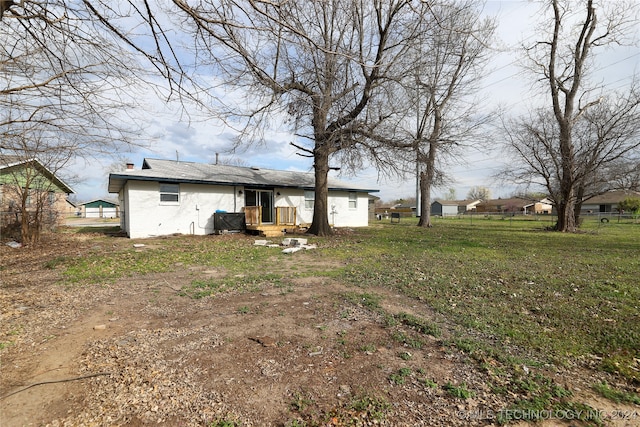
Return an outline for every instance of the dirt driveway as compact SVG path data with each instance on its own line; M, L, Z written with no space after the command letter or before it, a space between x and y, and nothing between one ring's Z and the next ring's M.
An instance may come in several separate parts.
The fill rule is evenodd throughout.
M227 273L221 268L175 265L171 273L133 276L113 282L68 287L60 284L61 270L54 265L60 256L78 256L87 250L116 250L133 244L125 237L97 243L89 235L51 236L42 249L0 247L2 266L0 351L1 365L0 397L2 426L199 426L238 425L247 426L378 425L401 426L457 426L496 425L495 411L507 407L512 396L492 393L492 379L478 363L444 343L450 332L446 320L434 314L427 304L379 289L360 290L326 278L300 275L277 287L267 287L251 293L227 293L195 300L182 295L181 289L197 278L215 279ZM439 338L421 335L419 345L411 345L417 331L403 324L389 324L389 315L404 312L437 322L444 332ZM313 261L302 252L294 254L296 268L314 269ZM366 296L379 295L385 315L366 306ZM609 403L589 395L596 408L614 410ZM558 381L574 381L575 373L557 372ZM573 425L557 419L536 425ZM571 386L579 389L591 380L585 377ZM470 396L458 396L450 391L470 390Z

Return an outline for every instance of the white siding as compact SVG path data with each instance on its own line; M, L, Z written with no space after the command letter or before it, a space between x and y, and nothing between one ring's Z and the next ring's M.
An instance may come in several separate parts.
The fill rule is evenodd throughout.
M175 234L173 233L204 235L213 233L213 214L218 210L229 212L241 212L244 205L244 188L240 186L222 186L180 183L179 202L160 202L160 187L158 182L128 180L120 197L122 213L121 226L131 238L139 238ZM368 193L357 192L356 208L349 208L349 192L329 192L329 222L337 227L359 227L368 225ZM290 189L274 188L274 206L293 206L297 208L297 224L311 224L313 217L313 209L305 207L304 191L300 189Z
M368 225L368 206L369 194L360 192L356 193L357 200L356 204L356 208L349 208L349 192L345 191L329 191L328 203L329 223L336 227L360 227ZM296 207L298 225L303 224L311 224L313 217L313 208L309 208L305 207L304 191L300 189L276 189L275 202L275 206L292 206ZM276 195L280 192L280 196Z
M349 192L345 191L343 192L330 192L328 201L329 223L337 227L359 227L368 225L368 203L369 195L366 193L356 193L357 197L356 208L349 208Z
M175 234L173 233L204 235L213 233L213 215L217 209L228 212L239 212L243 204L243 196L237 193L242 187L189 184L181 183L178 203L160 202L159 182L128 181L125 192L128 192L128 203L123 204L127 207L126 216L126 230L130 238L136 238Z
M115 207L102 207L102 213L101 208L97 207L91 208L85 208L85 218L116 218L117 212Z
M297 225L304 224L308 224L312 223L313 209L305 209L305 204L304 191L299 189L286 189L276 188L274 194L274 207L281 207L285 206L296 207L296 219Z

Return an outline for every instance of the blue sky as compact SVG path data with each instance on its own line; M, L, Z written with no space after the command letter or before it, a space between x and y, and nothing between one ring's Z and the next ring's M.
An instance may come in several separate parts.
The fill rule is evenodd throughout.
M215 120L194 116L189 120L181 114L178 105L168 104L149 93L146 107L141 115L146 125L145 133L140 139L149 141L148 146L128 153L120 153L122 168L125 160L132 161L138 169L145 157L213 163L218 152L222 161L238 159L246 165L285 170L311 171L311 159L299 156L290 144L296 138L288 133L275 130L267 132L264 146L251 146L245 151L231 155L226 153L234 134L232 130ZM532 85L532 77L517 66L519 53L515 51L522 44L535 40L531 34L537 22L540 6L527 0L501 1L487 1L485 13L498 16L498 39L500 50L494 55L486 75L481 96L488 110L500 108L512 112L526 112L526 106L540 99L539 90ZM445 188L433 190L432 194L437 197L448 192L448 187L455 188L457 198L464 198L471 187L479 185L490 188L494 197L508 197L516 190L512 185L493 179L507 161L498 150L491 152L470 152L459 164L450 166L450 176L454 181ZM599 55L595 68L599 78L609 88L620 89L629 84L633 73L640 73L640 50L637 46L616 48ZM72 185L80 202L98 198L115 197L107 193L107 177L114 164L114 159L79 160L70 170L79 180ZM415 177L379 180L379 173L373 168L366 168L352 176L333 174L338 178L381 190L377 195L386 201L416 196Z

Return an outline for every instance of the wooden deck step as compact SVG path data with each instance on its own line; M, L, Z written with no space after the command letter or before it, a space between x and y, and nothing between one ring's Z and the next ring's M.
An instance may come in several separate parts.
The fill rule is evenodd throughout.
M287 226L279 225L266 225L247 225L246 227L247 231L256 232L258 235L266 237L278 237L284 235L284 230Z

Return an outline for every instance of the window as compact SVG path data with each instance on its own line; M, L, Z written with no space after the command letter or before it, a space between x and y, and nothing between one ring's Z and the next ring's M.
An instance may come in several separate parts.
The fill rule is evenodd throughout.
M357 197L356 192L349 192L349 209L356 209L357 207Z
M160 202L173 203L179 203L179 184L160 184Z
M306 191L304 192L305 202L305 208L309 209L313 209L315 200L315 192L313 191Z

